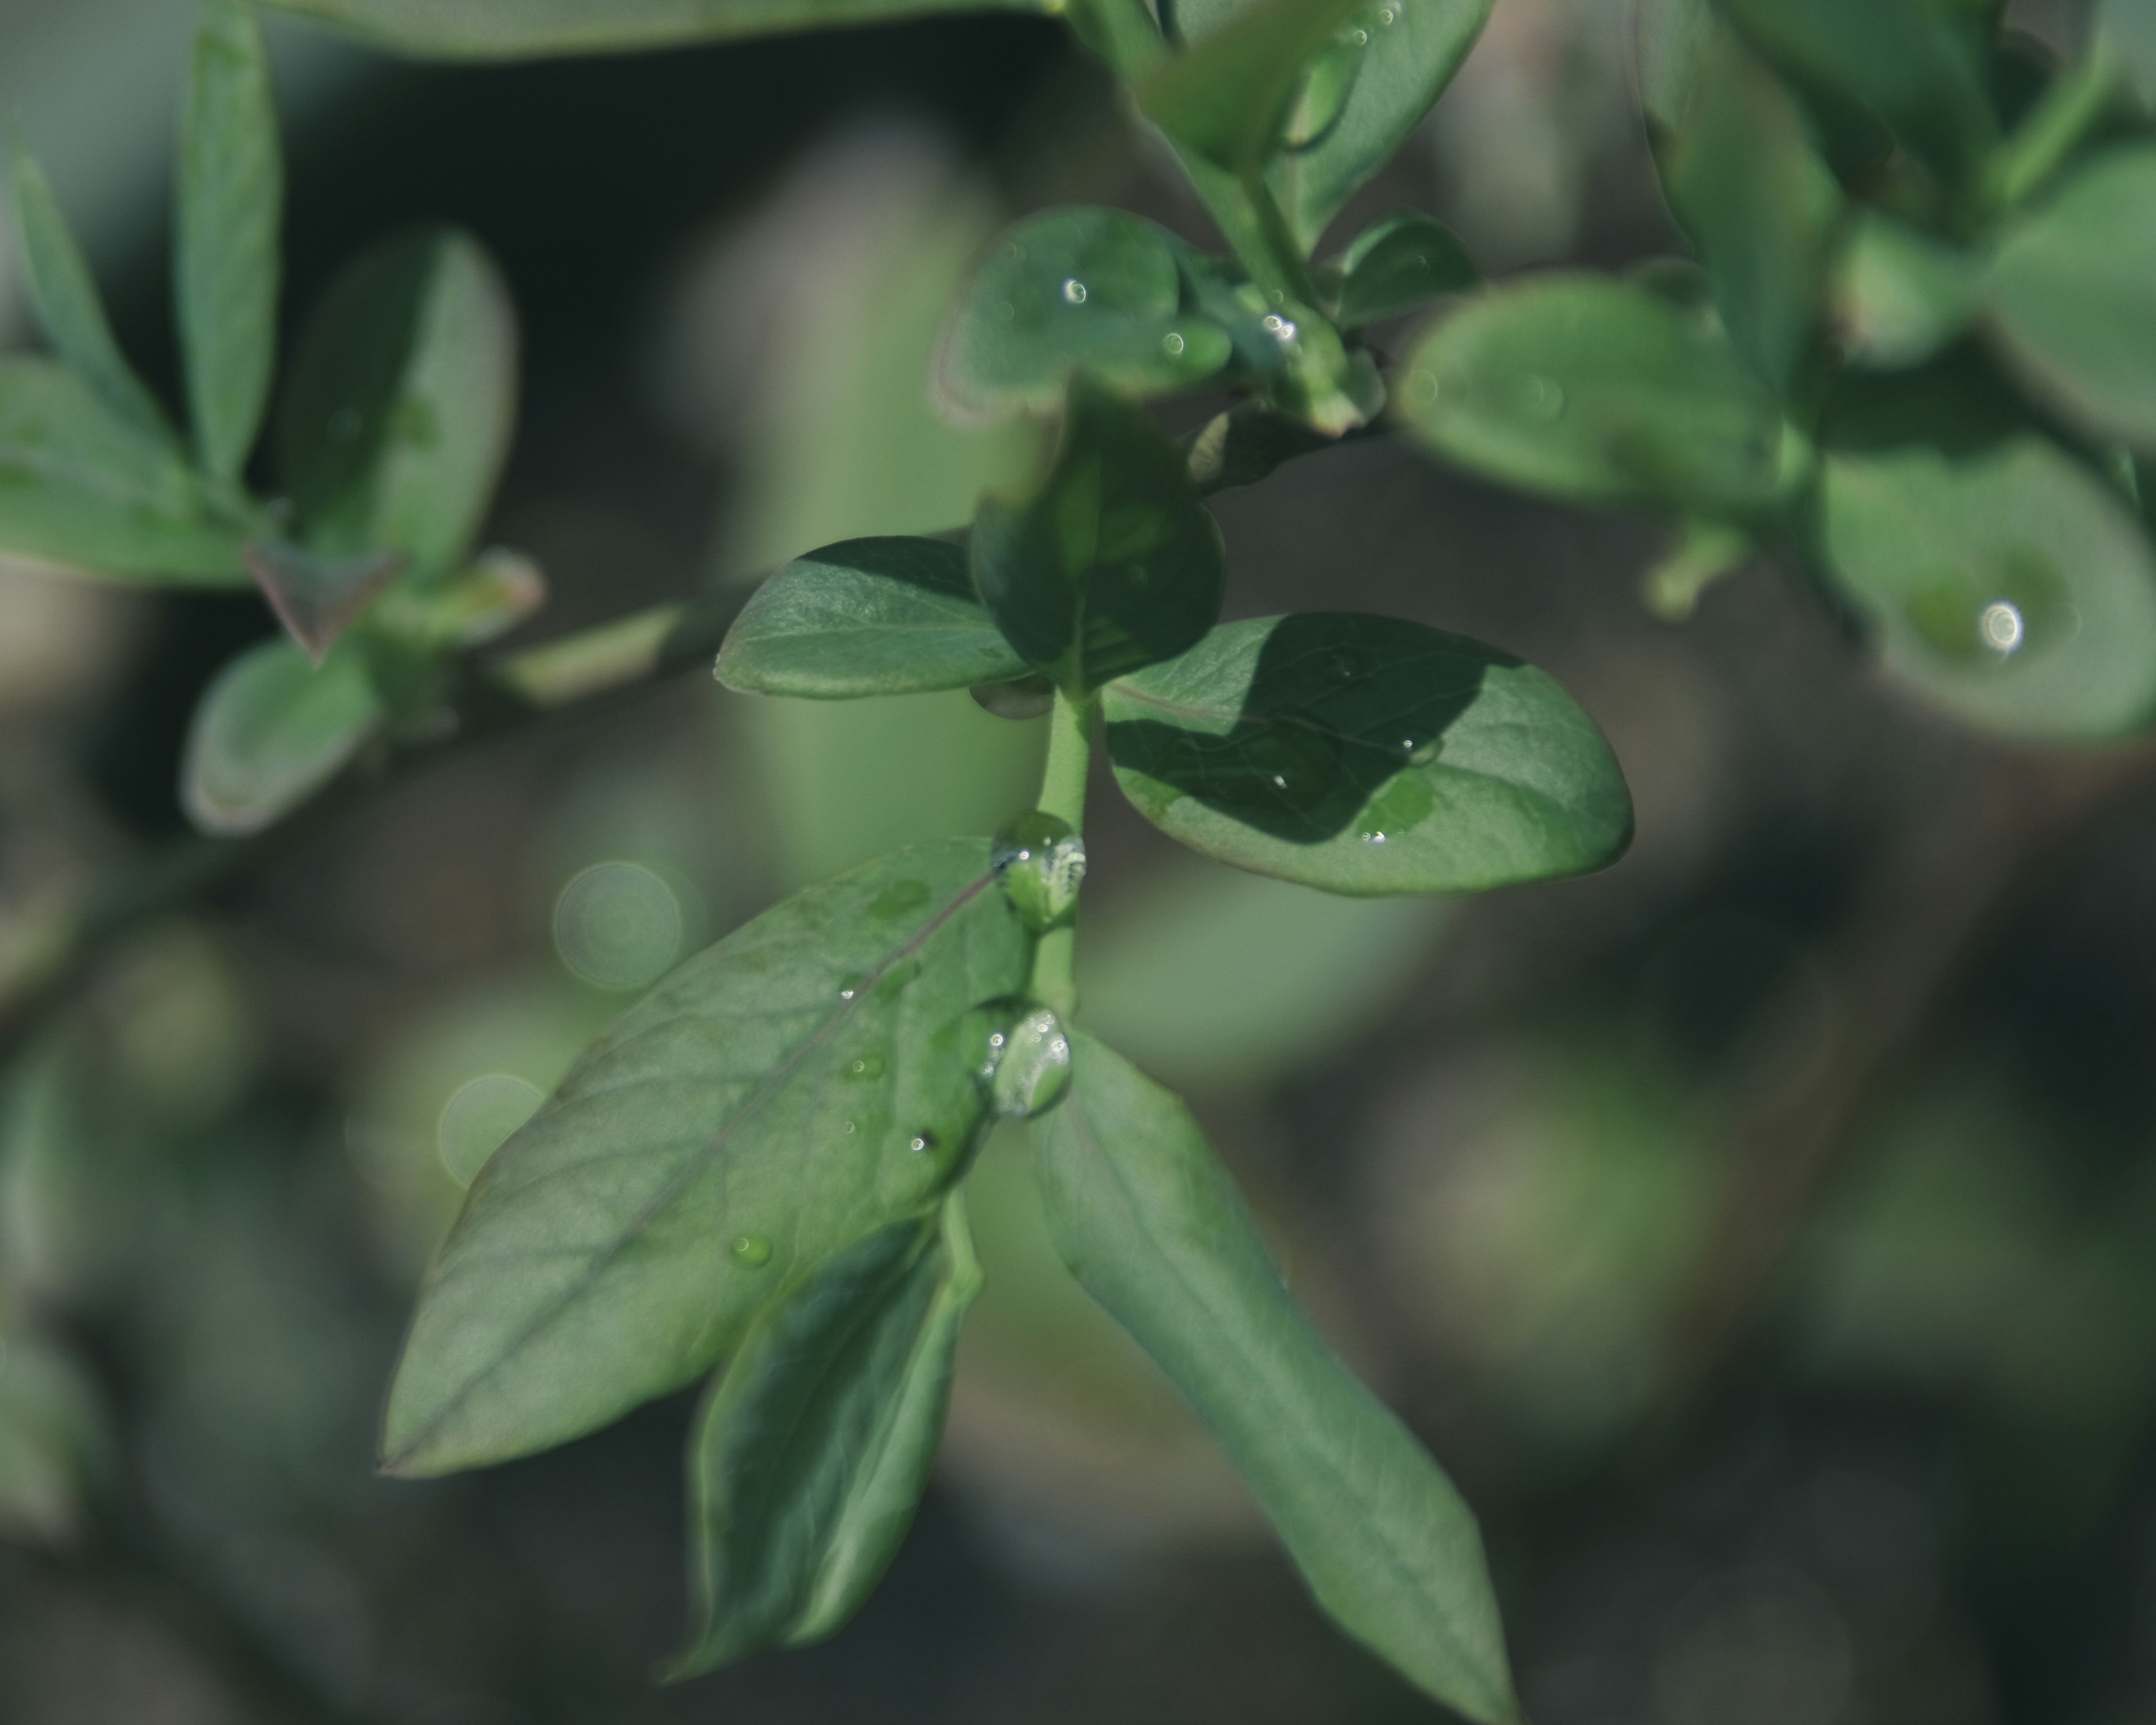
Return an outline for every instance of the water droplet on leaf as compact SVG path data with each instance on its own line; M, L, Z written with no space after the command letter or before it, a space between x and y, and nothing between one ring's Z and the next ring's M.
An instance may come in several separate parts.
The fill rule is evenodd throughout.
M1075 278L1065 280L1062 287L1062 295L1065 301L1073 305L1083 305L1088 298L1088 289L1084 282Z
M1170 331L1163 336L1162 345L1164 351L1169 357L1179 357L1184 352L1186 344L1184 337L1178 332Z
M1017 816L998 833L992 850L992 865L1002 889L1028 928L1039 934L1061 925L1074 914L1087 865L1084 839L1058 818L1035 809Z
M2025 620L2020 608L2009 602L1999 599L1986 606L1979 618L1979 632L1987 647L2001 659L2011 656L2021 647L2026 634Z
M1068 1088L1071 1060L1070 1044L1057 1014L1046 1008L1033 1008L1012 1025L988 1078L991 1107L1001 1117L1024 1119L1039 1115L1059 1100Z
M735 1240L732 1246L732 1255L737 1262L747 1268L760 1270L770 1262L773 1250L770 1240L760 1235L743 1235Z

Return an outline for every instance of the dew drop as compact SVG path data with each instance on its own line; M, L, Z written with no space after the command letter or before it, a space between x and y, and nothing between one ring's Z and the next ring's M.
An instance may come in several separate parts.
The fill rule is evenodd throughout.
M911 1139L909 1146L910 1150L916 1154L925 1153L931 1147L931 1140L926 1136L916 1135Z
M997 834L991 851L992 865L1002 889L1023 922L1037 934L1065 923L1074 912L1086 870L1085 840L1060 819L1034 809L1015 817ZM1131 572L1134 586L1144 586L1144 571L1134 568Z
M760 1235L743 1235L734 1240L731 1250L732 1255L737 1262L747 1268L761 1269L771 1261L773 1250L770 1240Z
M1014 321L1016 315L1016 308L1013 301L1007 300L999 301L997 307L997 316L999 321L1007 323Z
M839 998L843 1001L850 1002L856 997L857 990L854 988L849 987L841 988L839 992Z
M1979 617L1979 633L1986 648L2000 659L2010 658L2021 648L2026 638L2026 624L2020 608L2010 602L1998 599L1985 607Z
M843 1132L844 1135L855 1135L858 1130L857 1122L851 1120L848 1120L843 1122Z
M1411 399L1425 407L1436 402L1440 392L1437 377L1425 369L1417 368L1410 372L1407 380L1408 393Z
M1061 290L1062 296L1066 302L1074 305L1085 304L1088 297L1088 289L1085 283L1075 278L1065 280Z
M1186 345L1185 339L1179 332L1170 331L1163 336L1162 345L1164 352L1170 357L1179 357L1184 352Z
M880 1055L870 1055L854 1060L843 1069L845 1076L857 1081L867 1081L880 1078L886 1070L886 1063Z
M1389 27L1396 22L1399 15L1395 8L1389 6L1379 8L1376 15L1377 23L1382 27Z
M1528 417L1544 423L1553 423L1563 415L1567 403L1564 391L1554 380L1540 374L1529 374L1523 382L1522 388L1522 408Z
M1269 314L1261 320L1261 326L1283 344L1292 341L1297 332L1297 326L1292 321L1276 314Z
M1070 1044L1057 1014L1045 1007L1027 1010L1013 1025L987 1075L991 1106L996 1113L1007 1118L1026 1118L1040 1114L1060 1099L1069 1086L1071 1061Z
M1348 39L1357 47L1366 46L1370 39L1368 32L1363 28L1358 28L1348 33Z

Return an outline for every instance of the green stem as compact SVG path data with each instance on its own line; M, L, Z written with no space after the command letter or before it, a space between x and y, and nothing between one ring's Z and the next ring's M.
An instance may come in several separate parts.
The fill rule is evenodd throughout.
M2025 202L2042 186L2110 110L2123 85L2125 65L2109 40L2100 36L2087 61L2059 78L1999 151L1991 172L1994 207L2009 211Z
M1049 751L1037 807L1067 824L1075 831L1082 831L1091 750L1091 724L1096 702L1091 696L1076 700L1059 690L1052 715ZM1043 935L1037 944L1031 988L1033 996L1068 1021L1078 1009L1075 965L1075 923L1067 923Z

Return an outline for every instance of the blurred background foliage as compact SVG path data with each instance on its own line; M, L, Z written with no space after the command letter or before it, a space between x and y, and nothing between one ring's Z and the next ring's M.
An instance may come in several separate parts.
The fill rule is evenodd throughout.
M1459 904L1338 901L1195 861L1103 796L1081 966L1088 1017L1199 1103L1322 1322L1461 1479L1489 1531L1528 1707L1541 1725L2128 1725L2156 1707L2156 760L2005 753L1893 697L1771 567L1717 587L1681 630L1640 607L1649 535L1503 496L1378 443L1345 446L1218 505L1234 557L1231 616L1311 606L1383 610L1487 638L1552 669L1609 732L1637 795L1639 843L1605 875ZM969 1328L942 1478L891 1581L838 1640L668 1691L647 1680L678 1628L678 1402L552 1455L425 1486L376 1479L372 1427L414 1281L472 1173L614 1011L677 958L800 883L913 839L989 829L1029 797L1042 738L956 696L824 707L732 696L700 679L475 747L336 805L215 891L135 926L59 1010L0 1011L0 1717L25 1725L634 1721L1410 1721L1433 1711L1322 1625L1173 1394L1053 1263L1016 1138L991 1143L973 1186L988 1288ZM942 529L1040 459L1026 432L955 430L930 412L924 375L948 294L997 224L1052 200L1118 202L1204 238L1056 25L1002 17L521 69L415 69L295 28L274 37L292 152L290 318L359 246L410 218L465 222L503 259L526 317L528 393L494 536L536 554L557 594L533 639L757 572L838 536ZM178 839L172 786L184 714L223 659L270 626L254 599L115 594L0 567L0 1001L35 974L55 916L109 872ZM1617 267L1674 247L1645 155L1614 0L1504 0L1465 75L1342 230L1394 204L1435 208L1499 271L1570 258ZM170 383L163 213L187 0L17 0L0 13L0 84L88 239L131 352ZM2016 8L2058 42L2076 8ZM28 339L2 271L0 326Z

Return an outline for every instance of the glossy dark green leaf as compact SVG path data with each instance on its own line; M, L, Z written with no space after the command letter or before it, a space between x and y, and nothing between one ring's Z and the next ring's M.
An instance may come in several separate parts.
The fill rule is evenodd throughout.
M962 1167L986 1110L965 1042L976 1005L1023 989L1032 944L992 878L987 840L952 840L897 852L797 895L681 966L623 1017L579 1061L537 1116L489 1159L429 1277L389 1399L384 1464L398 1473L434 1474L540 1450L608 1423L641 1402L690 1383L733 1350L761 1313L832 1255L932 1204Z
M170 439L114 417L77 374L42 357L0 357L0 548L90 572L158 584L244 585L249 578L241 562L242 529L221 517Z
M2007 234L1993 259L1987 285L1991 324L2002 352L2033 391L2090 429L2144 449L2156 450L2156 148L2139 146L2110 152L2074 175L2049 202Z
M281 149L267 55L254 13L234 0L210 0L194 45L182 121L176 212L176 296L189 400L199 457L208 471L228 480L239 476L260 429L274 373L280 272L280 234L284 182Z
M695 1676L768 1646L811 1644L841 1628L873 1589L903 1540L936 1459L949 1399L960 1323L982 1282L956 1194L940 1216L893 1224L834 1257L757 1324L712 1388L690 1443L690 1467L696 1626L670 1676Z
M147 439L169 442L172 434L164 413L119 348L93 277L39 163L18 142L10 170L23 280L51 347L110 416Z
M1537 493L1589 503L1651 502L1710 514L1769 506L1786 486L1784 420L1772 398L1713 324L1642 288L1592 276L1552 275L1488 292L1439 323L1412 349L1395 401L1409 435L1425 447L1489 478Z
M318 668L300 645L281 638L250 649L226 665L203 696L190 723L182 768L181 801L191 820L204 832L236 836L269 827L329 783L384 727L385 714L361 655L352 648L331 654Z
M1837 346L1847 362L1863 366L1897 370L1924 363L1959 337L1979 314L1982 302L1982 270L1976 260L1915 228L1869 210L1851 222L1834 269L1830 292L1830 315Z
M718 680L737 691L828 699L933 691L1005 680L1024 675L1026 665L1004 639L974 594L964 545L906 536L845 541L794 561L759 587L729 632L716 665Z
M1326 62L1356 48L1352 22L1366 0L1250 0L1213 28L1188 39L1183 51L1163 61L1135 91L1142 110L1177 142L1221 167L1242 175L1257 172L1279 140L1308 75L1333 76ZM1336 45L1331 39L1345 28L1349 39Z
M421 582L450 575L465 560L490 505L516 421L517 343L514 311L499 272L475 239L454 229L415 230L374 248L338 276L311 319L292 362L277 426L280 454L306 544L327 557L393 548L406 553Z
M1074 208L1052 210L1019 223L998 237L968 284L944 331L937 360L937 390L947 408L967 417L1051 410L1060 404L1072 375L1081 372L1122 393L1146 396L1183 388L1222 369L1231 351L1224 331L1184 305L1181 261L1191 249L1158 225L1116 209Z
M1200 639L1219 614L1226 583L1224 542L1189 479L1184 458L1140 408L1082 383L1074 388L1055 465L1041 488L1023 504L991 500L976 519L970 547L974 588L1005 638L1023 659L1073 692L1090 691L1108 679L1180 654Z
M1330 266L1340 283L1334 300L1337 322L1352 330L1418 310L1442 295L1470 289L1479 283L1479 273L1462 242L1439 222L1414 212L1387 217L1367 228Z
M1928 0L1721 0L1722 8L1771 59L1794 74L1874 112L1893 129L1912 151L1944 173L1965 175L1976 167L1997 141L1997 124L1987 90L1974 33L1965 33Z
M1924 450L1829 459L1821 487L1819 546L1834 583L1875 623L1887 667L1932 701L1968 721L2014 737L2049 741L2099 740L2140 728L2156 713L2156 557L2128 506L2087 469L2048 442L2025 438L1958 461Z
M1155 1358L1219 1437L1283 1539L1320 1604L1344 1628L1423 1689L1480 1725L1508 1725L1517 1719L1497 1609L1473 1515L1421 1445L1329 1350L1283 1282L1235 1187L1183 1105L1099 1041L1076 1033L1072 1094L1031 1129L1037 1176L1056 1247L1081 1282Z
M1121 787L1152 822L1190 848L1250 870L1353 896L1454 893L1577 872L1614 860L1631 835L1630 802L1620 768L1594 723L1548 675L1491 648L1422 625L1370 616L1315 614L1227 624L1181 658L1109 685L1102 697L1108 749Z
M1842 199L1833 176L1811 143L1804 116L1786 89L1732 33L1723 29L1712 37L1697 66L1689 103L1662 155L1664 180L1671 204L1707 268L1717 306L1732 341L1759 374L1779 390L1787 391L1811 349L1819 316L1828 250Z
M875 23L952 11L1047 10L1029 0L264 0L264 5L338 26L385 46L418 56L480 59L637 51L690 43Z

